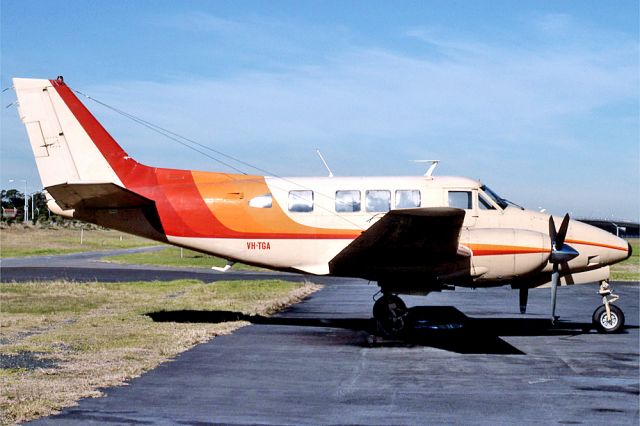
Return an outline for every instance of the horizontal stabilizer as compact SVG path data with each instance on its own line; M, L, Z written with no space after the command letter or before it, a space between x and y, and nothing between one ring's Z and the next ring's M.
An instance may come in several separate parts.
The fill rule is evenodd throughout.
M58 205L65 210L72 209L107 209L143 207L153 205L153 201L113 183L64 183L45 188L49 194L53 197Z

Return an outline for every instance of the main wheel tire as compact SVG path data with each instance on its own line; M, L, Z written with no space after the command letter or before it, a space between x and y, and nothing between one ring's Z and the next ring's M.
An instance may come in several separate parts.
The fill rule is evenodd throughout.
M592 322L596 329L601 333L615 333L620 331L624 328L625 319L623 311L618 307L616 305L610 304L610 319L607 318L607 314L605 306L601 305L593 312Z
M388 294L390 295L384 295L374 303L373 314L375 320L376 320L378 331L385 336L390 337L396 337L400 335L406 326L406 319L408 310L404 302L397 296Z

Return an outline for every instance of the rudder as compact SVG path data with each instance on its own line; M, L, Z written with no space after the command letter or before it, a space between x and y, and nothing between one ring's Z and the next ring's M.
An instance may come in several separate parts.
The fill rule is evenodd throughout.
M18 108L21 121L25 124L42 183L45 188L65 183L108 182L124 187L112 163L118 159L122 167L122 161L129 160L127 165L131 166L135 163L110 136L64 83L61 78L54 80L13 78L13 83L18 99ZM99 136L104 140L97 142L95 136Z

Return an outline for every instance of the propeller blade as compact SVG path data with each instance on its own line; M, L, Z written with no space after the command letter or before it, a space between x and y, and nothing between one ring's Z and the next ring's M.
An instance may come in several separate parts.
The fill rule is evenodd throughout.
M569 214L567 213L564 217L559 230L557 233L555 243L556 241L556 249L561 250L564 244L565 238L567 233L570 220Z
M553 216L549 216L549 233L552 246L549 261L552 265L551 284L551 320L553 324L556 318L555 313L556 307L557 289L560 277L559 267L559 263L563 263L566 269L568 261L580 254L570 246L565 246L564 243L568 230L570 219L568 212L563 219L559 230L557 232Z
M553 247L555 246L555 242L557 238L555 223L552 215L549 218L549 233L551 242Z
M528 298L528 287L520 287L519 292L519 301L521 315L526 313Z
M555 320L556 301L558 282L559 284L559 277L558 264L554 262L553 267L553 271L551 277L551 318L552 324Z
M549 233L551 241L551 251L549 259L550 263L554 264L568 261L578 256L579 254L576 250L569 246L564 244L567 233L570 220L569 214L566 214L563 219L559 231L556 231L553 216L549 216Z

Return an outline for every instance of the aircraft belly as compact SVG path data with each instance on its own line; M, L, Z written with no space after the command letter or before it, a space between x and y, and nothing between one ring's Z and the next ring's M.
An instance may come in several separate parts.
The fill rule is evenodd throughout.
M277 269L293 269L319 275L329 274L328 262L349 243L350 239L303 239L217 238L197 238L168 236L169 242L225 258L250 264L261 265Z

